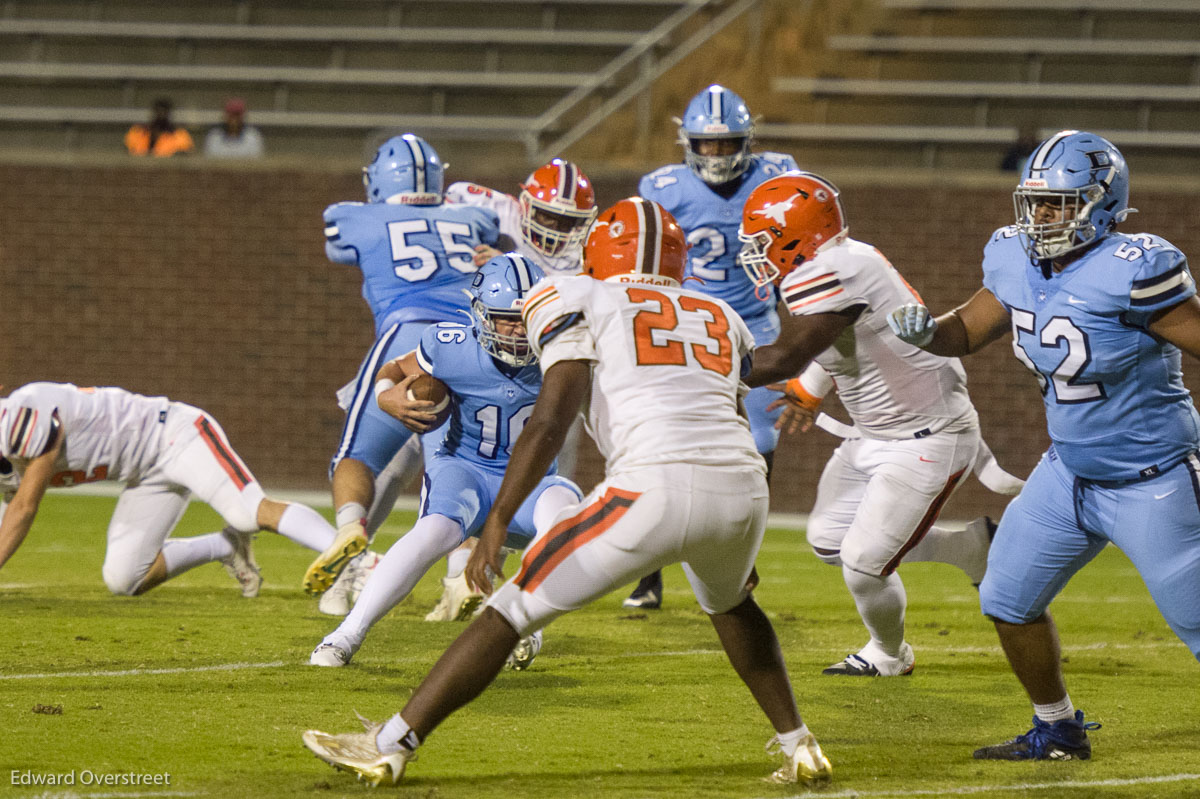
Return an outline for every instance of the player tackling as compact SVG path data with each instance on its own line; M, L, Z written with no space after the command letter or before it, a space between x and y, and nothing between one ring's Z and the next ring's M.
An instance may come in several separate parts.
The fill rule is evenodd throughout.
M726 303L679 287L687 251L683 233L670 215L654 202L630 197L601 214L585 245L585 276L547 278L536 286L523 306L524 325L545 377L531 416L513 450L509 466L466 570L471 584L490 591L489 569L500 571L499 553L514 514L546 473L574 416L587 401L588 429L606 459L606 478L581 503L562 510L553 526L524 553L520 572L493 595L484 611L448 649L399 714L362 732L336 735L310 730L302 738L316 756L373 784L398 781L421 742L451 713L474 699L490 684L521 637L658 567L681 561L700 606L708 613L730 661L770 721L787 762L770 777L775 782L809 782L829 778L832 767L799 714L774 629L745 587L764 533L768 503L765 463L757 451L740 402L754 338Z

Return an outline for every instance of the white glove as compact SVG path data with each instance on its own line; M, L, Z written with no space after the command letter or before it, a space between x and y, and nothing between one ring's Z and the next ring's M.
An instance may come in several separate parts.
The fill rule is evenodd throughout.
M907 343L923 348L931 342L937 329L937 323L923 304L909 303L894 310L887 318L888 323L895 335Z

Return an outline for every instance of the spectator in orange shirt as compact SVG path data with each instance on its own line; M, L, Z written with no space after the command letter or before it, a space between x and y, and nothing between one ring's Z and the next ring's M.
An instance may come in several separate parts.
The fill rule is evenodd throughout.
M193 140L185 129L176 126L171 120L172 102L166 98L160 98L155 100L152 106L152 116L149 124L134 124L125 135L125 144L129 153L135 156L167 157L191 152L194 147Z

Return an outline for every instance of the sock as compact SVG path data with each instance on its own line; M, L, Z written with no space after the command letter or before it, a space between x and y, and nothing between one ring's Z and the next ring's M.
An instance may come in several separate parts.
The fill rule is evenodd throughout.
M790 758L795 752L798 747L800 742L810 734L809 728L803 722L801 726L790 732L784 733L777 733L777 739L780 745L784 755Z
M1068 694L1059 702L1043 705L1033 704L1035 715L1041 720L1051 724L1061 720L1074 719L1075 715L1075 709Z
M954 530L933 526L918 544L904 556L903 562L936 562L950 564L963 570L976 582L982 579L982 571L986 566L988 543L985 528L982 535L972 534L970 530Z
M462 541L462 528L457 522L438 514L432 514L421 518L407 534L397 540L378 563L350 612L335 632L352 638L359 643L375 623L410 593L420 579L438 560L446 555Z
M317 552L324 552L333 542L336 536L336 531L321 515L307 506L289 502L280 518L277 532L295 542Z
M464 547L458 547L447 556L447 578L451 579L459 577L464 571L473 549Z
M356 521L360 521L365 519L367 513L366 509L361 503L353 502L346 502L337 509L335 517L335 522L338 529Z
M170 538L165 541L162 550L168 577L173 577L196 566L228 557L233 554L233 545L220 533L212 533L195 537L176 539Z
M843 573L846 584L855 601L858 611L874 642L889 657L898 657L904 638L904 622L906 603L906 593L902 582L896 572L885 577L860 573L843 566Z
M420 740L398 712L385 723L376 737L376 744L379 751L385 755L403 750L414 751L420 744Z

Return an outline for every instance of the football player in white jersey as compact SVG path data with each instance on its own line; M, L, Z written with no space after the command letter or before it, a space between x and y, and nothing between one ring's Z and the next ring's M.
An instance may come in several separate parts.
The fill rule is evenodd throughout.
M825 675L894 676L912 673L915 655L904 634L906 594L896 569L901 562L941 562L959 566L977 586L984 576L992 526L988 519L975 520L964 532L933 526L945 502L970 472L988 467L988 481L1015 495L1021 482L999 471L981 440L977 415L967 394L965 373L958 359L935 357L892 336L886 317L898 304L911 301L916 294L878 249L850 238L836 187L812 173L793 172L764 181L748 198L742 216L743 267L759 286L778 285L790 315L776 344L759 349L748 385L764 385L792 377L812 361L802 377L789 381L783 427L808 426L822 396L835 384L854 425L825 467L807 529L808 540L820 560L839 567L871 638L863 648L824 670Z
M520 186L520 194L515 196L471 182L455 182L445 192L446 203L484 207L498 214L501 236L512 239L514 251L530 259L548 275L576 275L582 270L583 238L597 214L593 185L587 175L574 163L556 158L532 172ZM467 586L463 568L478 539L471 537L448 556L447 576L443 579L443 593L434 609L425 616L426 621L466 620L480 607L483 595ZM572 426L558 458L559 473L570 476L574 474L581 426L577 420ZM503 252L499 248L480 243L475 249L475 264L480 267Z
M162 397L147 397L113 387L84 388L62 383L35 382L22 386L0 401L0 485L12 494L0 524L0 568L5 564L28 535L46 489L108 480L125 484L108 527L103 579L113 594L137 595L200 564L219 560L240 584L243 596L256 597L262 580L251 550L251 538L260 528L275 531L317 552L332 544L336 531L323 517L304 505L270 500L230 444L217 421L200 409ZM221 531L184 539L167 538L185 511L190 493L206 501L228 525Z
M764 533L768 503L765 462L757 452L741 401L754 338L726 302L680 288L687 245L680 227L660 205L630 197L600 215L585 247L585 276L547 278L536 286L522 308L525 328L545 376L533 413L517 442L499 492L466 571L473 586L490 591L488 571L500 568L499 553L511 518L554 459L573 416L587 403L587 427L606 459L607 477L581 504L563 509L553 527L524 552L520 572L493 595L483 613L450 647L399 714L358 734L331 735L310 729L303 742L322 759L369 782L398 781L418 745L453 711L474 699L493 680L520 636L592 601L654 568L681 561L700 605L709 614L729 659L770 721L787 761L771 778L778 782L811 782L829 778L832 768L798 712L774 629L745 586Z

